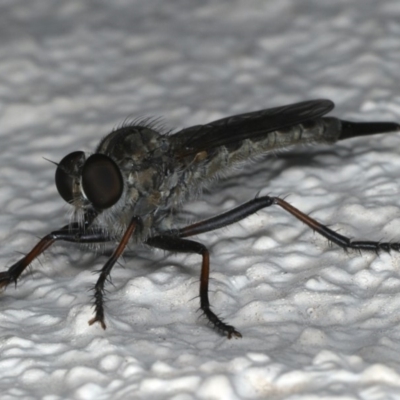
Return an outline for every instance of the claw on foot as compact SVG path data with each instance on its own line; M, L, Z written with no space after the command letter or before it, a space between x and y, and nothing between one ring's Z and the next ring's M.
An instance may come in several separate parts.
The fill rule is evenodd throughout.
M96 317L94 317L90 320L88 322L89 325L93 325L94 323L98 322L103 329L104 330L106 330L106 325L103 319L101 319L95 316Z
M242 337L241 333L237 331L236 331L232 326L233 330L228 332L227 335L228 339L231 339L233 336L237 338L242 338Z

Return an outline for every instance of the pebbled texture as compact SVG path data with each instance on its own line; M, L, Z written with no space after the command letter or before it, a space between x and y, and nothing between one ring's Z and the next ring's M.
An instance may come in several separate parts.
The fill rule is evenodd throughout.
M196 238L210 249L212 274L210 300L214 310L243 334L243 339L227 340L208 328L197 310L200 258L132 248L113 272L106 306L107 330L86 324L92 316L90 290L105 259L98 249L86 249L63 243L53 247L24 275L16 290L10 286L0 297L0 391L2 400L17 399L247 399L396 398L400 390L400 255L346 253L317 236L282 210L273 207L231 227ZM42 158L58 161L73 150L91 151L109 131L127 119L162 115L165 129L179 129L232 115L314 98L330 98L338 105L332 114L347 120L400 120L399 46L400 7L398 1L348 0L330 4L309 0L260 1L247 0L195 3L179 1L58 2L13 0L2 2L0 17L0 209L1 269L5 269L35 245L37 238L66 223L70 213L54 187L54 166ZM191 221L220 213L254 197L258 193L285 196L290 203L349 237L361 239L399 240L400 134L345 141L335 146L306 147L281 152L240 171L185 207L181 221Z

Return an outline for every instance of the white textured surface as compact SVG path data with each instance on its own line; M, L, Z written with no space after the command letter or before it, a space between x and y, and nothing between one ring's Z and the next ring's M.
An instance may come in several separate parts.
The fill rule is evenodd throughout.
M243 332L242 340L227 340L211 330L197 312L199 257L137 251L124 258L125 268L115 267L107 305L108 330L86 325L92 313L89 289L105 259L75 246L60 244L48 251L21 280L17 290L10 286L0 299L0 399L127 399L131 398L216 399L400 399L400 255L343 253L278 208L270 208L226 229L197 237L212 250L211 301L216 311ZM57 161L73 150L92 150L101 137L129 116L164 116L167 127L180 128L237 113L320 97L333 99L338 105L333 115L361 120L400 120L400 5L398 1L353 0L325 2L306 0L260 1L252 0L208 2L162 1L69 2L4 0L0 4L0 145L0 263L5 269L47 232L64 224L67 208L59 197L53 183L54 167L41 157ZM253 197L256 193L286 195L291 203L344 234L363 239L399 240L400 134L346 141L335 147L297 149L248 168L185 208L190 215L198 218L217 214Z

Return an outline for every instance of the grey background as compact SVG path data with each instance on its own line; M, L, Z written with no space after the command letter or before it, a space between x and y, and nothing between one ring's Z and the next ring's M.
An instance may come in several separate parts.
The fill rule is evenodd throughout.
M10 286L0 298L0 390L3 399L124 399L128 398L219 399L311 399L315 398L378 399L399 398L399 375L400 255L343 253L281 210L270 208L226 229L197 237L211 250L212 274L210 299L216 312L243 332L242 340L228 340L210 329L198 311L199 257L132 248L112 274L115 287L109 286L107 309L108 330L86 325L92 314L90 289L106 257L91 250L62 244L52 247L22 278L16 290ZM331 98L337 105L334 115L357 120L400 120L399 70L400 58L400 2L348 0L331 2L305 1L113 1L1 1L0 5L0 228L2 269L10 266L42 236L68 221L68 206L59 198L53 183L54 167L42 157L57 161L73 150L92 151L99 140L128 117L162 116L166 129L188 126L235 114L313 98ZM399 134L346 141L334 147L301 148L275 154L221 182L201 198L185 205L183 220L192 220L218 214L260 194L289 195L287 201L343 234L362 239L399 240Z

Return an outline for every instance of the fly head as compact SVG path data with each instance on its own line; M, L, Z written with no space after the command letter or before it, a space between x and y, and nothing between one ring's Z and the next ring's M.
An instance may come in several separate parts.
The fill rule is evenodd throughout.
M86 158L85 153L81 151L76 151L69 154L62 159L58 165L55 175L55 181L57 189L60 195L67 203L77 205L82 204L85 209L93 207L98 213L113 206L121 197L123 192L124 184L123 178L120 170L116 163L109 157L103 154L97 153Z

